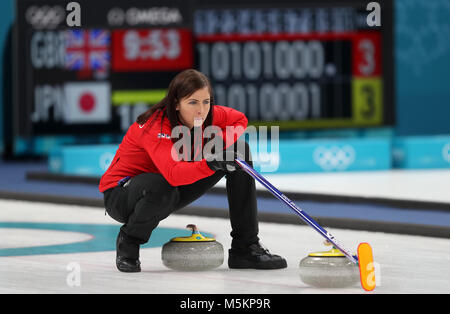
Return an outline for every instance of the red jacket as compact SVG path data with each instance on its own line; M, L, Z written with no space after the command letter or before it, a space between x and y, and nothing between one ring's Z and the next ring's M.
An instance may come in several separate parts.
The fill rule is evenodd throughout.
M98 191L103 192L118 185L118 181L127 176L135 176L142 173L161 173L171 186L176 186L190 184L213 174L215 172L207 166L205 158L200 161L177 161L173 159L171 153L173 144L171 138L164 136L172 133L171 125L166 115L161 125L161 114L158 110L153 116L149 118L146 124L140 125L136 122L131 125L125 135L119 147L111 164L101 178ZM237 132L233 139L226 137L226 126L242 126L244 131L247 127L248 121L244 114L232 108L216 105L214 105L213 119L212 124L219 127L223 130L222 136L225 142L225 148L234 143L243 132ZM151 124L147 128L147 123L153 120L154 115L158 115Z

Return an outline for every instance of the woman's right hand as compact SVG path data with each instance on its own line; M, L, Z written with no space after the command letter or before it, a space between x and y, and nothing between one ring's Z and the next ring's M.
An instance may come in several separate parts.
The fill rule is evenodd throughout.
M229 173L241 168L235 161L236 158L244 159L241 155L236 152L232 151L227 151L225 150L221 153L217 154L206 157L206 162L208 166L211 170L216 171L220 170Z

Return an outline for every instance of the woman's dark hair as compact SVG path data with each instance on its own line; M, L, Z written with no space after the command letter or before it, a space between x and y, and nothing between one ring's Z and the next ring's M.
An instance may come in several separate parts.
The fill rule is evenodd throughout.
M204 127L211 126L213 119L213 112L214 98L211 85L209 79L202 73L193 69L189 69L181 72L175 76L169 85L166 96L159 102L145 112L138 116L136 122L141 125L145 124L152 115L157 112L156 116L162 111L161 123L163 120L166 114L171 124L172 129L182 123L177 116L176 106L182 98L188 97L198 90L207 87L210 94L210 110L203 124Z

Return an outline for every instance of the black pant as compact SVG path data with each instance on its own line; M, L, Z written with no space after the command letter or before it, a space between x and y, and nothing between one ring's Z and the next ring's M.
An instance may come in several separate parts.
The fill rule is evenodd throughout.
M131 243L142 244L148 242L152 232L160 222L175 211L184 207L196 200L212 187L225 175L231 225L232 247L237 248L259 241L258 236L258 228L255 180L241 169L229 173L221 171L217 171L210 176L188 185L172 187L160 173L143 173L131 178L127 185L108 189L104 193L104 201L106 210L113 219L124 224L121 228L121 232ZM248 144L244 141L244 145L234 145L228 149L236 149L244 156L247 163L253 165ZM242 152L241 146L245 146L246 151Z

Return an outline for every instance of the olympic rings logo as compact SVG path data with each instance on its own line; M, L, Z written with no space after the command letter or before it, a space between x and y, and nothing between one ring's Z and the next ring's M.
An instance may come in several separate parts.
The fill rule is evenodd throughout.
M36 28L54 28L63 22L66 18L66 12L62 6L57 5L52 7L50 6L44 6L40 7L36 6L32 6L27 9L25 15L27 22Z
M344 147L334 146L328 148L324 146L320 146L316 148L313 154L313 158L315 163L320 166L323 170L327 171L340 170L346 170L354 162L356 154L354 148L348 145L342 146Z

